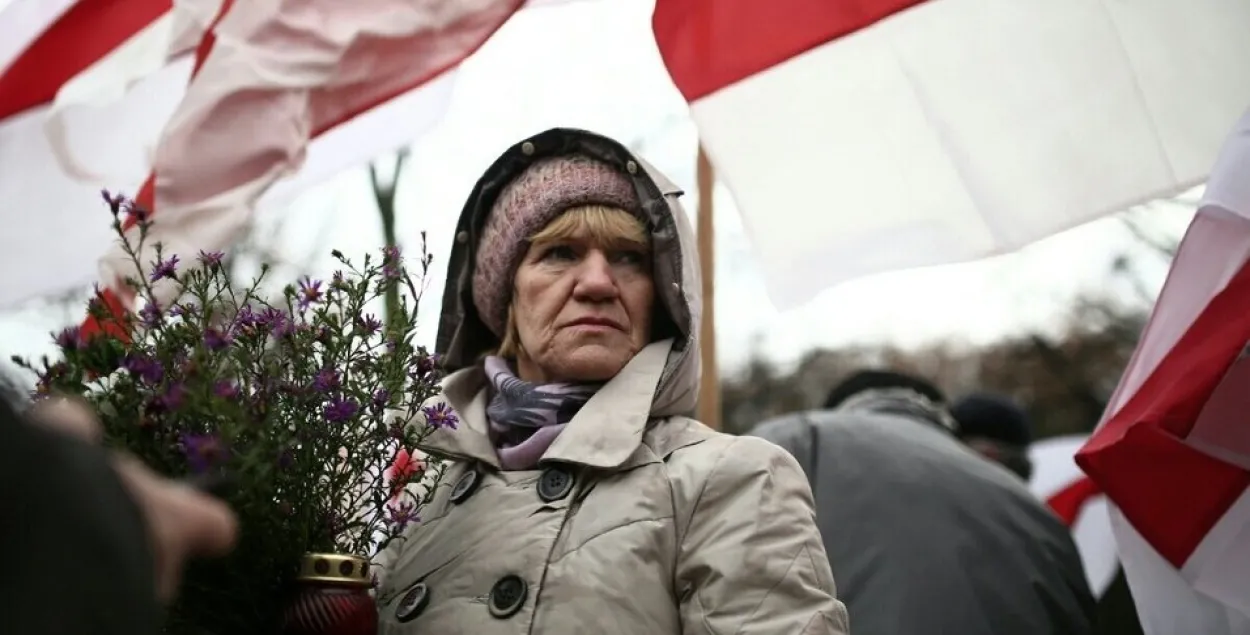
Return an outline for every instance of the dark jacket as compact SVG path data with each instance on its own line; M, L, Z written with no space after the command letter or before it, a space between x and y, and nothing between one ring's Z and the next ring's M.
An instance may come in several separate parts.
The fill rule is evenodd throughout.
M1095 604L1085 578L1079 555L1067 529L1009 472L966 449L947 428L949 416L924 402L886 391L857 398L837 410L800 413L763 423L751 433L783 446L797 458L812 482L819 525L854 635L1089 635L1093 630Z
M154 566L147 542L145 521L112 467L106 450L24 422L7 403L0 400L0 489L4 490L0 510L0 534L5 572L0 577L0 602L6 608L2 633L16 635L145 635L157 632L162 614L155 598Z

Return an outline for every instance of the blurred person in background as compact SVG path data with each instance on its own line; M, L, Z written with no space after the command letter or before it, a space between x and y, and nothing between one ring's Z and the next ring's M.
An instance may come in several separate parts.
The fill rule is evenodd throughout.
M1010 397L989 393L974 393L957 400L951 407L951 412L958 424L959 436L969 447L988 459L1003 466L1027 482L1033 477L1034 467L1029 451L1033 441L1032 425L1025 410ZM1123 571L1119 569L1111 583L1097 599L1097 635L1143 635L1134 602Z
M1016 402L1007 396L988 393L975 393L957 400L950 409L958 425L959 438L968 446L986 458L1007 468L1026 482L1031 478L1033 467L1028 452L1032 439L1032 427L1027 414Z
M1067 529L1017 478L976 455L959 440L957 425L940 390L925 379L892 372L867 370L855 374L833 389L823 410L788 415L762 423L751 433L781 445L795 456L811 481L820 529L855 635L1088 635L1094 632L1094 605L1078 552Z
M49 398L23 416L21 392L0 381L0 480L4 493L0 514L0 543L5 549L6 574L0 577L0 595L7 609L3 632L24 635L155 635L161 631L162 604L174 597L184 562L190 557L218 555L230 549L238 529L232 512L221 502L186 485L159 476L133 458L98 446L102 431L89 409L75 402Z

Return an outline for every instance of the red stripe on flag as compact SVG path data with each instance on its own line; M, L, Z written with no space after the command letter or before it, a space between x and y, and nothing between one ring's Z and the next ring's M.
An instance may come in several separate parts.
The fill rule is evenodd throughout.
M1126 404L1105 423L1076 455L1076 463L1101 486L1139 533L1170 563L1180 568L1200 542L1250 484L1250 472L1192 448L1183 442L1211 394L1250 338L1250 268L1245 263L1225 288L1215 297ZM1200 214L1190 232L1197 233L1209 220ZM1218 232L1218 224L1205 230Z
M191 75L188 81L193 81L210 53L216 41L215 29L233 5L234 0L223 0L213 20L205 30L196 49L195 58ZM140 188L134 199L136 205L152 214L156 214L154 195L154 173L150 173ZM137 217L133 215L126 218L123 224L123 230L129 230L137 224Z
M656 0L652 23L659 51L675 84L690 103L823 44L864 28L925 0Z
M120 46L137 33L170 10L172 0L80 0L28 47L0 76L0 120L52 101L65 83Z
M1087 476L1083 476L1054 494L1047 499L1047 504L1060 518L1068 527L1072 527L1086 504L1102 492L1095 482Z

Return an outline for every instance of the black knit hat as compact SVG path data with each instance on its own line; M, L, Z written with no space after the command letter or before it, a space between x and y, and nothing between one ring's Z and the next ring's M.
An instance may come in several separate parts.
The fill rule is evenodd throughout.
M1029 445L1032 440L1032 429L1026 412L1009 397L994 394L980 393L966 396L957 401L951 408L951 412L960 427L960 436L964 438L979 437L1021 447Z

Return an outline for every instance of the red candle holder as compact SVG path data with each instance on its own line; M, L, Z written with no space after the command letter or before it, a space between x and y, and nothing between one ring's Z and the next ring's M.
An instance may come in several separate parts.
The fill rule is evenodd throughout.
M350 555L309 553L303 557L293 596L284 613L282 635L376 635L378 628L377 603L370 592L371 580L369 561L363 557Z

